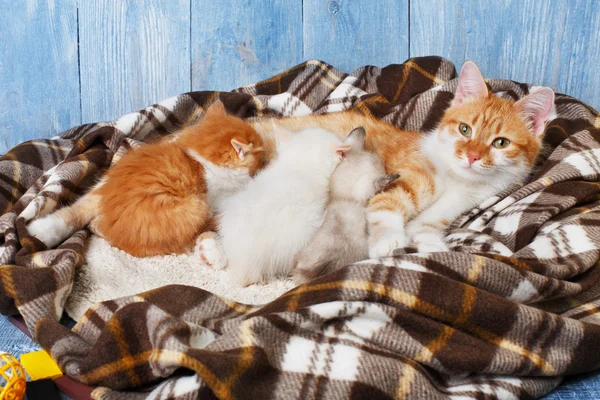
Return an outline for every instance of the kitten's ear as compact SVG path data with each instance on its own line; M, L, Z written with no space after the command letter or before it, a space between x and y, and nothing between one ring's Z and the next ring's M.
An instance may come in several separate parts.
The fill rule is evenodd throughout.
M531 93L515 103L514 106L536 137L540 136L544 131L547 120L548 121L554 105L554 91L550 88L544 87Z
M337 156L338 156L340 160L344 160L345 159L347 154L350 150L352 147L352 145L348 144L343 144L335 147L335 152Z
M454 99L453 98L452 106L457 106L470 99L477 99L487 97L489 93L484 79L476 64L471 61L467 61L463 66L460 73L457 87Z
M281 143L286 141L290 139L293 134L293 133L279 124L272 120L272 128L273 134L276 140L276 142Z
M242 161L245 157L245 155L252 151L253 146L252 144L248 144L241 142L234 138L235 139L231 139L231 144L237 153L238 156Z
M388 174L381 177L376 180L375 179L374 185L375 189L375 193L378 193L382 191L393 182L397 180L400 176L400 175L396 173L394 174Z
M348 135L344 141L345 144L350 144L353 148L358 149L364 149L366 136L366 132L363 127L359 127L352 130Z
M226 111L224 105L220 100L216 100L215 102L210 105L206 111L206 116L222 116L226 115Z

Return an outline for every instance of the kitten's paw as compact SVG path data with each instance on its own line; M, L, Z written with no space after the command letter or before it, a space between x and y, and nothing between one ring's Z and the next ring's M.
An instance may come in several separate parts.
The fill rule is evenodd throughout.
M414 245L419 253L444 252L449 250L449 249L445 242L443 235L437 232L425 232L421 233L417 233L413 238Z
M97 216L89 223L88 227L91 233L102 238L104 238L104 237L100 231L99 228L100 219L102 218L101 216Z
M194 250L194 254L199 260L205 266L217 269L224 269L227 265L227 259L223 249L214 232L204 232L197 238Z
M228 273L229 281L241 288L244 288L256 283L259 283L254 279L253 279L247 275L243 274L240 274L239 271L232 270L228 271Z
M385 234L376 241L369 249L369 258L380 258L384 257L391 256L396 249L400 248L404 248L406 245L406 238L404 232L390 232Z
M49 248L54 248L68 238L71 232L71 230L62 218L52 214L45 217L37 219L31 222L27 227L29 233L41 241Z

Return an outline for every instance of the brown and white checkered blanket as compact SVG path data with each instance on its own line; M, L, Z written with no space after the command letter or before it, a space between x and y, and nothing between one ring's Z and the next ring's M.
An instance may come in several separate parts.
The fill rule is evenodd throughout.
M537 398L555 387L563 375L600 368L600 183L600 118L596 110L566 95L556 96L556 116L549 124L545 139L550 151L529 184L488 201L454 222L449 237L455 252L431 254L399 254L395 258L362 262L295 289L261 308L238 304L193 287L169 286L139 295L96 304L71 331L57 323L80 263L88 231L79 231L57 249L48 249L26 233L25 222L41 213L48 213L82 193L109 166L116 153L153 137L166 135L201 118L203 108L219 95L229 110L246 117L332 112L353 107L387 120L404 128L425 131L434 127L454 94L456 72L452 63L434 56L380 68L365 66L348 75L324 63L312 60L262 82L229 93L199 92L184 94L108 123L90 124L74 128L51 140L38 140L21 144L0 158L0 264L0 310L5 314L21 313L38 342L53 355L66 373L88 384L103 386L95 391L96 399L186 398L262 399L419 398ZM528 92L529 85L503 80L489 80L490 87L498 95L519 98Z

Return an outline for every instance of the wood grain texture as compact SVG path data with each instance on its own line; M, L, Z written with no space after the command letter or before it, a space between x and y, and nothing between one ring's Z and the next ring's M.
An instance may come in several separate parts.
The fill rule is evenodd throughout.
M477 63L486 77L510 79L518 81L550 86L561 92L580 98L596 108L600 108L600 74L595 67L600 61L600 8L598 2L582 0L565 1L545 0L448 0L432 2L427 0L411 0L411 35L410 56L441 55L457 63L457 69L468 58Z
M560 75L558 81L559 90L582 100L586 102L600 112L600 3L596 0L590 1L579 0L570 2L565 18L566 22L561 45L562 51L560 59Z
M170 0L118 1L37 0L17 1L0 0L0 154L22 141L39 137L49 137L80 123L109 120L177 94L191 90L228 90L266 78L310 58L322 59L345 71L367 64L383 66L404 61L408 56L441 55L460 65L467 59L473 59L487 76L546 85L581 99L600 110L600 3L596 0L376 0Z
M14 1L0 0L0 155L17 144L30 139L52 136L64 130L81 123L79 92L77 48L77 10L75 0L56 1Z
M303 61L302 44L302 1L296 0L192 0L192 89L197 90L228 90L264 79L295 65Z
M408 56L409 38L409 0L380 0L376 1L354 0L304 0L304 24L303 28L304 46L304 57L323 60L344 71L350 72L356 68L365 65L383 66L394 63L402 63Z
M155 0L139 1L97 0L79 2L80 61L81 83L82 119L84 123L110 120L167 98L190 90L190 0L173 0L165 1Z

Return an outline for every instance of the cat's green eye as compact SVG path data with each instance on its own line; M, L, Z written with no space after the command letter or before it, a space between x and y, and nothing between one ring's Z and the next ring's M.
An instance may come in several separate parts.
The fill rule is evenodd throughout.
M468 138L470 138L472 134L472 130L470 126L466 124L462 123L460 123L458 129L459 127L459 132L464 136Z
M503 138L496 138L492 143L492 145L496 148L500 149L505 148L511 143L510 140Z

